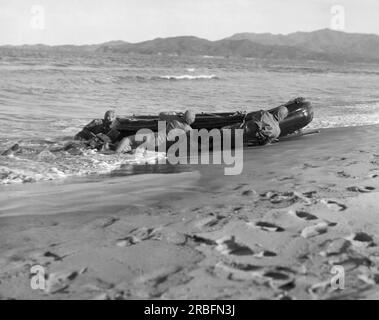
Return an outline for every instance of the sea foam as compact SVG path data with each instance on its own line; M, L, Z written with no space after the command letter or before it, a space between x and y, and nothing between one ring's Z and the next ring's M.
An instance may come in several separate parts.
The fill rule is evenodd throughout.
M206 80L217 79L219 78L215 75L190 75L187 74L183 75L172 75L158 76L157 79L168 80Z

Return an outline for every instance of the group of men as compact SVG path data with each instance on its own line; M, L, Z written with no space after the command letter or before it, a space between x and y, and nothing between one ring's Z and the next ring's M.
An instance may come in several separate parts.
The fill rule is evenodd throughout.
M131 136L120 139L120 133L114 125L116 119L115 112L110 110L106 112L103 119L96 119L84 127L82 131L75 136L75 140L80 140L87 144L88 147L104 151L109 150L119 153L126 153L133 152L142 142L136 140L136 136ZM256 144L261 145L269 144L277 139L280 135L280 122L284 120L288 115L288 109L282 105L275 114L265 111L255 112L247 114L242 122L237 124L225 127L220 130L227 129L233 130L238 129L243 129L243 135L244 143L248 143L252 141ZM185 135L192 130L191 125L196 121L196 115L189 110L182 114L172 113L165 113L163 112L159 114L159 120L166 122L166 132L157 132L150 138L157 144L163 143L170 131L174 129L181 129Z
M135 151L144 141L137 141L136 136L122 137L115 124L116 116L114 110L109 110L105 114L103 119L95 119L84 127L74 138L82 147L106 152L129 153ZM276 140L281 135L280 122L284 120L288 114L288 109L282 105L274 115L266 111L254 112L247 114L242 122L220 129L228 129L232 130L239 129L243 129L243 142L246 144L253 141L255 144L262 145L268 144ZM155 145L166 142L167 136L171 130L176 129L182 130L183 134L187 134L192 130L191 125L196 121L196 115L189 110L184 113L167 113L163 112L159 114L159 120L166 122L166 132L155 132L150 138ZM16 144L2 153L3 156L8 156L22 151L22 148ZM76 149L78 145L69 143L63 150Z
M116 119L115 112L112 110L108 110L105 114L103 119L96 119L92 121L83 128L79 133L75 135L74 139L82 141L86 143L89 148L101 150L108 150L115 149L117 140L119 139L120 132L113 127Z

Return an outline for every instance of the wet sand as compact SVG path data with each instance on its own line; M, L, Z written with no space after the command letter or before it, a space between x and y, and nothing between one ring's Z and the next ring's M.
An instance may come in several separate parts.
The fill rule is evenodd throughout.
M337 299L341 298L356 299L379 298L379 213L378 193L379 187L379 125L350 128L327 129L318 134L289 139L270 146L244 150L244 172L238 176L223 176L223 167L209 166L186 168L183 173L145 175L87 180L68 186L64 183L29 185L0 189L0 298L5 299ZM45 290L32 290L30 284L30 269L34 264L45 267L47 281ZM343 266L345 273L345 289L334 289L331 284L333 266Z

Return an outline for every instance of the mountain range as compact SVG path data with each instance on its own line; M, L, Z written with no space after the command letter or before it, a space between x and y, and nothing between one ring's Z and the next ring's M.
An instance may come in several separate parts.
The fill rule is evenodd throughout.
M239 33L221 40L212 41L192 36L185 36L166 38L162 38L136 43L131 43L123 41L112 41L95 45L70 45L50 46L44 45L0 46L0 55L11 53L21 50L25 51L77 51L101 53L142 54L200 55L205 56L264 58L306 60L346 61L379 62L379 35L350 33L326 29L310 32L297 32L286 35L265 33Z

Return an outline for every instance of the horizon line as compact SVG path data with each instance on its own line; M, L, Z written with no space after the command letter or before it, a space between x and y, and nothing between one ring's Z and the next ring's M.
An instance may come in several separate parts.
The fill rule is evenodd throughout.
M77 47L84 46L91 46L102 45L111 42L122 42L130 44L137 44L149 41L160 39L170 39L184 37L192 37L205 40L212 42L223 40L231 37L238 34L252 34L282 36L287 36L292 34L301 33L311 33L321 31L326 31L326 30L338 33L353 34L359 35L374 36L379 36L379 34L373 33L349 32L342 30L334 30L330 28L321 28L323 29L318 29L310 31L300 31L302 30L286 33L280 33L262 32L258 32L260 33L246 31L244 32L238 32L226 37L216 40L210 40L199 36L189 35L183 35L163 37L158 37L151 39L144 40L137 42L130 42L126 40L109 40L104 42L98 43L94 43L72 44L68 43L62 44L56 44L34 43L12 44L0 44L0 47L11 47L34 46L58 47L63 46L73 46Z

